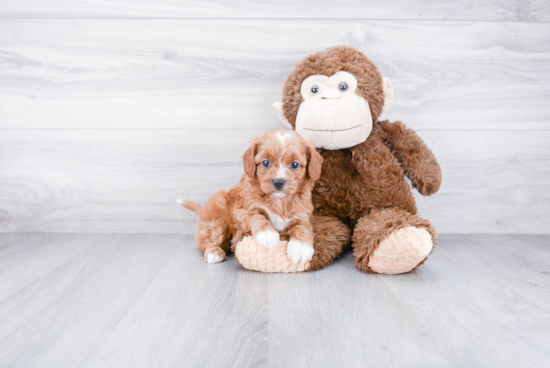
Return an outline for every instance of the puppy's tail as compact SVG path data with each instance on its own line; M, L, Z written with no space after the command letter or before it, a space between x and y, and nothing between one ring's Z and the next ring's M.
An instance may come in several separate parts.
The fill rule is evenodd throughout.
M178 203L182 205L184 207L193 211L198 215L200 212L202 210L203 206L196 202L191 201L187 201L180 199L178 199L177 202Z

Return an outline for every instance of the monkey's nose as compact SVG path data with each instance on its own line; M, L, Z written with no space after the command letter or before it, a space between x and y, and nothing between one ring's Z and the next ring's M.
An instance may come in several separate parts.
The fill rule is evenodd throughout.
M324 99L335 99L340 98L341 94L340 91L332 89L333 90L328 89L330 90L324 90L321 94L321 98Z
M273 180L273 185L275 188L275 189L279 190L284 187L285 181L286 180L280 179L277 179Z

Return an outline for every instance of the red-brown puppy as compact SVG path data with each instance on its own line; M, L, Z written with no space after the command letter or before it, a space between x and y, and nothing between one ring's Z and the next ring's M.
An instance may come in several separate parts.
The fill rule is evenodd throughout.
M259 244L268 248L275 248L279 243L281 234L289 238L287 253L294 263L310 261L314 253L312 227L310 221L313 210L311 194L315 181L319 179L321 173L322 159L314 144L301 138L299 134L291 130L277 130L252 139L252 145L243 156L245 174L238 185L228 192L220 191L214 194L204 207L195 202L178 200L183 206L196 212L199 217L199 227L196 239L199 249L204 252L204 260L209 263L217 263L224 260L231 244L237 244L245 235L252 235Z

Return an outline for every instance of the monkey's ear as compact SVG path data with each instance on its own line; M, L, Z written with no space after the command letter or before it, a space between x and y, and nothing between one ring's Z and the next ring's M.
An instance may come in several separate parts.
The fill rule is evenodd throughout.
M383 110L384 111L390 108L392 104L394 97L393 85L392 84L388 77L384 77L383 80L384 99L384 103Z
M283 104L282 102L275 102L274 101L273 106L276 111L279 118L285 127L286 127L293 130L294 128L286 118L284 115L283 108L282 110Z
M308 147L308 152L309 160L307 168L308 175L315 181L319 180L321 174L323 159L319 152L317 151L316 147L313 143L309 142Z
M256 169L255 156L257 152L258 142L258 137L253 137L251 141L251 145L243 155L243 161L245 174L250 175L248 176L254 177L256 173Z

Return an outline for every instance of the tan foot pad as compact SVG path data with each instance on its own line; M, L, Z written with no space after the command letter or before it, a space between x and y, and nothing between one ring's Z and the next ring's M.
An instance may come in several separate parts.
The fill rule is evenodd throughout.
M430 233L424 229L410 226L396 231L381 242L379 248L374 251L370 257L368 267L377 273L386 274L397 274L409 272L425 259L434 247Z
M271 250L259 245L252 237L248 236L242 239L236 246L235 253L239 263L245 268L250 270L271 273L281 273L302 272L306 270L310 267L310 262L307 262L303 265L299 263L295 264L287 257L287 241L281 241L279 246Z

